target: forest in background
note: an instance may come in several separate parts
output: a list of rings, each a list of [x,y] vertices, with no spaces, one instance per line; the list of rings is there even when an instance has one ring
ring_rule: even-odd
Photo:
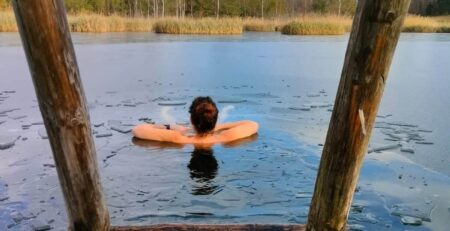
[[[79,13],[94,13],[108,15],[114,14],[118,15],[136,17],[160,17],[173,16],[182,18],[187,17],[256,17],[265,18],[290,17],[298,15],[311,13],[343,15],[352,15],[355,11],[357,0],[64,0],[68,12],[76,14]],[[410,13],[421,15],[448,15],[450,12],[450,0],[411,0]],[[0,0],[0,8],[11,8],[10,4],[11,0]]]

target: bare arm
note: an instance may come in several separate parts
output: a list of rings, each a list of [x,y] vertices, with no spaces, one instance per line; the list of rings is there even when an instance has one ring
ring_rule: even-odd
[[[182,140],[184,136],[178,131],[172,130],[162,129],[157,127],[157,125],[145,124],[141,124],[133,128],[133,135],[138,138],[143,139],[150,140],[167,142],[180,143]]]
[[[238,126],[242,125],[250,121],[246,120],[243,120],[243,121],[230,122],[219,124],[216,125],[214,131],[221,131],[225,130]]]
[[[245,121],[241,121],[230,123],[224,124],[219,127],[219,130],[227,129],[221,133],[222,138],[222,142],[228,142],[232,141],[251,136],[258,132],[259,126],[259,124],[253,121],[247,120],[243,120]]]

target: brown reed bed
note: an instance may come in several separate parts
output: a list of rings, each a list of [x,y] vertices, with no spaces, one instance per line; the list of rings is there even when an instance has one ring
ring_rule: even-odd
[[[292,35],[341,35],[346,33],[346,30],[344,26],[338,24],[326,22],[313,22],[299,21],[295,21],[287,24],[281,29],[281,34]]]
[[[414,15],[408,15],[408,16],[405,21],[402,31],[404,32],[425,33],[450,33],[450,16],[427,17],[420,16]]]
[[[285,22],[283,21],[285,20],[265,20],[253,18],[246,18],[244,19],[243,20],[243,31],[260,32],[272,32],[279,31]]]
[[[10,11],[0,11],[0,32],[17,32],[18,30],[16,23],[16,21],[13,13],[12,10],[8,10]]]
[[[148,32],[153,31],[153,26],[154,20],[149,18],[132,18],[115,15],[108,16],[96,14],[79,14],[77,15],[69,15],[68,19],[70,28],[72,32],[92,32],[96,33],[109,32]]]
[[[182,19],[171,18],[167,19],[162,19],[155,22],[153,28],[156,33],[177,34],[206,34],[210,35],[223,34],[241,34],[243,26],[242,19],[238,18],[222,18],[218,19],[214,18],[204,18],[196,19],[188,18]]]
[[[351,16],[322,15],[310,14],[292,18],[267,19],[251,18],[190,18],[179,19],[171,17],[161,19],[147,18],[141,17],[133,18],[116,15],[107,16],[98,14],[88,13],[72,15],[68,15],[69,25],[72,32],[93,32],[97,33],[108,32],[150,32],[174,34],[240,34],[244,31],[269,32],[280,31],[284,34],[301,35],[333,35],[342,34],[350,31],[352,20]],[[403,32],[432,33],[450,33],[450,16],[426,17],[413,15],[409,15],[405,21]],[[17,28],[14,15],[11,9],[0,10],[0,32],[16,32]]]

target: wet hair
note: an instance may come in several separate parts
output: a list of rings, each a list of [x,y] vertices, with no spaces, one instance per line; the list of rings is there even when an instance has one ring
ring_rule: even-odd
[[[213,101],[209,96],[205,97],[199,97],[195,98],[190,107],[189,110],[191,121],[196,131],[200,136],[205,135],[210,132],[214,130],[218,117],[218,110],[215,103]]]

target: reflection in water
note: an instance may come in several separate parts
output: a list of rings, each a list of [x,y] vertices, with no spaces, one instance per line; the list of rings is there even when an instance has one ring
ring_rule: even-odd
[[[154,141],[150,140],[139,139],[135,137],[132,138],[132,143],[137,146],[148,148],[160,148],[162,149],[167,148],[171,148],[180,149],[184,147],[184,145],[175,143],[167,142]]]
[[[258,136],[258,133],[257,133],[247,137],[243,138],[233,141],[226,143],[223,144],[224,147],[231,148],[236,147],[247,144],[251,143],[257,140]]]
[[[192,192],[193,195],[208,195],[212,193],[218,189],[218,185],[215,185],[214,179],[217,175],[218,171],[218,163],[216,159],[213,154],[213,150],[209,148],[196,148],[192,153],[191,159],[187,167],[189,168],[190,172],[190,177],[193,181]]]
[[[189,170],[189,174],[192,181],[192,195],[210,195],[219,190],[219,185],[214,180],[218,173],[218,169],[219,167],[218,162],[214,156],[214,152],[211,145],[202,146],[197,144],[192,152],[191,158],[187,166]],[[181,149],[184,145],[165,142],[152,141],[133,138],[132,141],[135,145],[148,148],[170,148]],[[223,147],[232,148],[251,143],[257,140],[258,135],[256,133],[255,135],[224,144]]]
[[[207,195],[211,194],[218,189],[218,185],[214,185],[214,179],[217,175],[218,171],[218,162],[214,156],[212,147],[210,145],[206,146],[196,146],[193,151],[190,161],[188,165],[190,177],[193,181],[192,190],[192,195]],[[134,138],[133,137],[132,141],[135,145],[147,148],[163,148],[161,149],[170,148],[181,149],[184,145],[177,144],[166,142],[153,141]]]

